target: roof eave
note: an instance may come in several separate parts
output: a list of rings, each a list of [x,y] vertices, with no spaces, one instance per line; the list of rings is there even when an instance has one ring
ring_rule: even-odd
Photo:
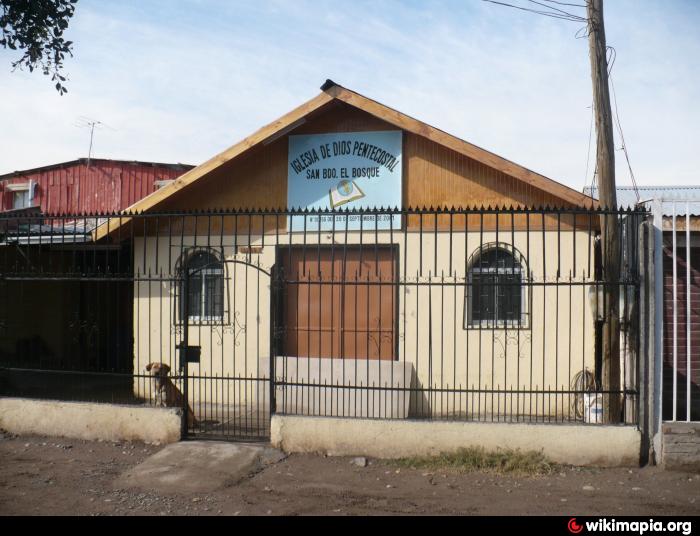
[[[348,104],[411,133],[422,136],[533,186],[548,192],[568,203],[584,208],[598,208],[598,201],[584,194],[479,147],[429,125],[344,87],[328,79],[321,87],[321,93],[222,152],[185,173],[166,186],[154,192],[126,208],[124,212],[129,213],[148,211],[177,192],[185,188],[224,164],[238,157],[250,149],[268,141],[303,118],[316,111],[335,100]],[[106,235],[108,231],[97,228],[96,233],[96,241]],[[122,220],[122,224],[130,220],[126,215]]]

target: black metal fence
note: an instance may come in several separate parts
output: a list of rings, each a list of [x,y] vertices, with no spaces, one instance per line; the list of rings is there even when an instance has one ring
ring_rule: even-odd
[[[74,216],[0,216],[0,394],[124,403],[190,406],[188,433],[251,438],[268,436],[270,413],[376,418],[423,418],[470,421],[595,423],[607,421],[603,394],[620,398],[622,422],[638,422],[639,273],[638,231],[647,213],[631,210],[481,208],[441,210],[426,209],[349,211],[224,211]],[[605,284],[620,290],[620,376],[602,389],[602,306]],[[622,230],[621,275],[611,280],[601,264],[599,233],[602,214]]]

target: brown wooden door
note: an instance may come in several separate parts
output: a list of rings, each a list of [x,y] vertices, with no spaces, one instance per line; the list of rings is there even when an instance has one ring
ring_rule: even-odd
[[[395,282],[397,277],[396,248],[389,246],[338,246],[328,247],[308,246],[281,249],[279,261],[284,270],[283,311],[282,323],[285,329],[283,352],[285,356],[390,360],[396,358],[396,336],[395,332],[397,303]]]

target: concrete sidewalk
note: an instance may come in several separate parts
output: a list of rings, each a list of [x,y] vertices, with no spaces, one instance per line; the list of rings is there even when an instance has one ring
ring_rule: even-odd
[[[230,443],[207,441],[185,441],[169,445],[125,473],[115,481],[115,488],[134,488],[165,493],[182,492],[211,492],[234,485],[249,476],[285,458],[285,454],[281,451],[262,444]]]

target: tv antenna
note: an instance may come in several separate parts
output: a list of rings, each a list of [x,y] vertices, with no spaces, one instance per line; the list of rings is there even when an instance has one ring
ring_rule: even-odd
[[[80,116],[74,124],[76,127],[83,128],[90,128],[90,139],[88,155],[87,162],[87,167],[89,167],[91,158],[94,136],[94,132],[96,128],[98,129],[107,128],[111,130],[115,130],[114,128],[99,120],[84,116]]]

